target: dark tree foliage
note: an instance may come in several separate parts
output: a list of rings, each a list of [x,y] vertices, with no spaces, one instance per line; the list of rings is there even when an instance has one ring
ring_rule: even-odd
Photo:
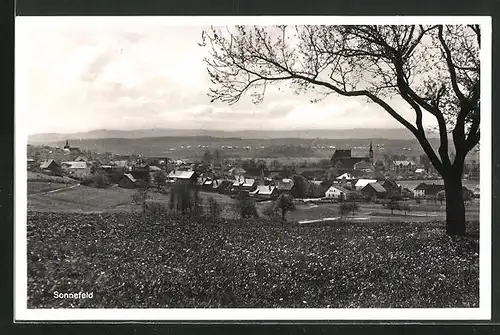
[[[248,93],[256,104],[262,101],[269,85],[276,85],[280,88],[293,87],[297,93],[317,93],[310,101],[316,102],[331,94],[364,99],[375,104],[403,125],[415,136],[434,167],[443,178],[445,184],[447,209],[446,232],[451,235],[465,235],[465,209],[462,194],[462,174],[466,154],[478,144],[480,136],[480,74],[479,54],[481,35],[479,25],[378,25],[350,26],[237,26],[220,29],[212,28],[203,32],[201,46],[208,48],[209,56],[205,59],[212,86],[208,92],[211,99],[233,104]],[[425,112],[434,118],[438,126],[440,145],[436,152],[429,142],[422,121]],[[414,113],[414,121],[403,117],[391,101],[393,97],[405,102]],[[448,139],[451,132],[456,154],[454,160],[450,159]]]
[[[285,220],[285,217],[287,212],[294,210],[295,210],[295,205],[293,201],[293,199],[290,195],[282,194],[281,194],[275,202],[275,206],[281,213],[281,219],[284,224]]]
[[[256,217],[258,217],[258,213],[256,208],[255,201],[248,196],[247,194],[242,192],[242,193],[237,196],[236,199],[236,208],[242,219]]]

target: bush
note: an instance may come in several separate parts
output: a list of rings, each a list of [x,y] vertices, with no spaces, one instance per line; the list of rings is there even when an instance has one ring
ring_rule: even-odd
[[[85,186],[88,186],[100,188],[106,188],[110,186],[111,184],[110,180],[103,174],[101,173],[97,173],[93,174],[84,176],[81,180],[81,184]]]
[[[136,192],[131,195],[132,201],[136,204],[142,204],[146,201],[147,197],[147,191],[145,190],[137,190]]]
[[[281,218],[284,223],[285,220],[285,216],[288,211],[295,210],[295,206],[293,202],[293,198],[289,195],[281,194],[275,203],[275,206],[277,210],[281,211]]]
[[[218,218],[220,217],[221,209],[220,205],[218,203],[213,197],[209,197],[207,201],[208,203],[208,207],[209,215],[214,221]]]
[[[255,201],[249,197],[250,196],[244,194],[240,194],[240,195],[236,197],[236,208],[237,210],[240,214],[241,218],[245,218],[258,217],[257,209],[256,208]]]
[[[354,202],[344,202],[340,204],[339,211],[341,215],[345,215],[352,212],[354,214],[357,209],[358,211],[359,207],[358,203]]]
[[[199,196],[198,190],[191,184],[180,183],[176,183],[171,186],[170,192],[169,207],[171,210],[184,215],[188,214],[191,215],[202,215],[202,200]]]

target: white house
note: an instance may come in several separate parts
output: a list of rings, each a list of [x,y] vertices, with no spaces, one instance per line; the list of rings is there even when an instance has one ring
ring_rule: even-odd
[[[252,196],[262,199],[271,199],[276,197],[277,195],[277,188],[273,185],[258,185],[256,189],[253,191],[249,193],[251,197]]]
[[[355,184],[355,186],[356,190],[360,190],[364,188],[367,185],[371,183],[375,183],[378,181],[374,179],[359,179]]]
[[[347,172],[335,178],[338,180],[342,180],[343,179],[347,180],[351,180],[355,178],[349,173]]]
[[[331,198],[341,200],[347,200],[347,199],[352,192],[337,185],[332,185],[325,193],[325,197],[327,198]]]

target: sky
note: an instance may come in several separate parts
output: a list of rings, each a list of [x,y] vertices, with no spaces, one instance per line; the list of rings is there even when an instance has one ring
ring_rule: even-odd
[[[315,94],[297,95],[290,91],[268,90],[263,103],[256,105],[246,98],[232,106],[221,103],[211,103],[207,94],[210,84],[203,59],[207,51],[198,45],[204,26],[188,25],[184,26],[172,25],[166,17],[161,20],[138,20],[132,17],[113,18],[17,17],[16,22],[16,113],[23,114],[23,126],[28,134],[56,132],[64,133],[105,129],[137,129],[160,128],[229,130],[259,129],[274,130],[307,129],[388,128],[403,128],[386,111],[362,98],[351,98],[331,95],[320,103],[310,103]],[[393,106],[410,120],[414,119],[413,112],[403,103],[394,99]],[[433,120],[423,120],[432,126]]]

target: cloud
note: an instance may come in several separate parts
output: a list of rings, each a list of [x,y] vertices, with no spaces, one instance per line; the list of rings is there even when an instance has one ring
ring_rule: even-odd
[[[58,18],[31,19],[25,18],[16,24],[16,46],[23,50],[21,59],[16,59],[16,64],[23,68],[27,100],[27,114],[29,132],[85,131],[97,128],[119,128],[123,129],[148,128],[200,128],[229,130],[244,129],[272,129],[376,127],[398,127],[398,123],[381,108],[373,104],[368,104],[363,100],[332,95],[320,103],[310,104],[313,93],[306,95],[295,95],[288,84],[268,87],[264,101],[256,106],[247,95],[233,106],[217,102],[211,104],[207,95],[209,84],[203,59],[207,52],[198,45],[202,27],[170,27],[156,23],[151,24],[116,19],[97,21],[93,18],[80,18],[74,22]],[[393,102],[408,118],[413,119],[412,113],[398,101]]]

